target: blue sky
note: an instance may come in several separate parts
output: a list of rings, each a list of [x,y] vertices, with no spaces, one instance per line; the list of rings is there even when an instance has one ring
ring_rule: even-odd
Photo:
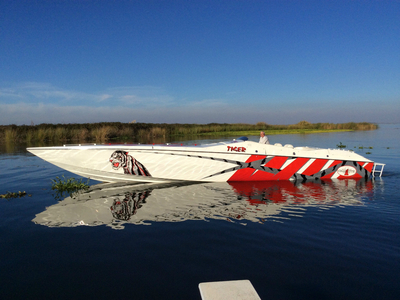
[[[90,1],[0,0],[0,125],[17,124],[112,122],[189,123],[246,123],[293,124],[303,120],[311,122],[398,122],[400,113],[400,1],[332,1],[253,1],[219,0],[203,1]]]

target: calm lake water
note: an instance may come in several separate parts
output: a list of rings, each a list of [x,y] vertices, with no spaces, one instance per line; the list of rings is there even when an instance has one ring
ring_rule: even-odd
[[[170,185],[109,185],[91,181],[91,191],[72,197],[65,196],[59,202],[51,189],[51,180],[62,176],[80,178],[25,152],[24,145],[0,146],[0,193],[25,191],[32,196],[8,200],[0,198],[0,285],[1,299],[201,299],[197,284],[204,282],[249,279],[262,299],[400,299],[400,187],[400,125],[383,125],[375,131],[301,135],[278,135],[268,137],[272,143],[334,148],[340,143],[372,160],[386,164],[383,177],[368,181],[337,181],[298,183],[284,182],[256,184],[237,184],[217,183]]]

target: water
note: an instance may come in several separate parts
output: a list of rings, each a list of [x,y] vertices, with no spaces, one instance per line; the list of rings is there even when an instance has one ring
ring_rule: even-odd
[[[112,186],[91,182],[92,191],[57,201],[51,187],[51,180],[57,176],[78,177],[51,165],[25,152],[23,147],[14,147],[11,151],[3,148],[0,155],[0,193],[25,191],[32,196],[7,200],[0,199],[1,214],[0,221],[0,286],[3,299],[49,298],[68,299],[201,299],[197,284],[201,282],[249,279],[262,299],[400,299],[400,287],[397,283],[400,273],[400,198],[399,193],[400,165],[400,125],[382,125],[378,131],[300,135],[278,135],[269,137],[271,142],[334,148],[341,143],[375,161],[386,164],[383,177],[372,181],[352,181],[297,183],[284,182],[251,184],[210,183],[206,184]]]

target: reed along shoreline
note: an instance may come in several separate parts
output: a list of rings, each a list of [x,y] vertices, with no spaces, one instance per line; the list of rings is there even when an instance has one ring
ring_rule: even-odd
[[[21,142],[49,142],[47,141],[60,142],[80,143],[87,142],[106,142],[114,140],[125,141],[146,141],[153,138],[179,137],[225,135],[239,136],[244,135],[258,135],[260,131],[265,131],[267,135],[282,134],[328,132],[341,131],[374,130],[378,128],[377,124],[365,122],[357,123],[352,122],[346,123],[310,123],[306,121],[302,121],[292,125],[271,125],[264,122],[259,122],[255,124],[250,124],[238,123],[232,124],[222,123],[199,124],[133,123],[107,122],[99,123],[65,124],[14,125],[4,125],[0,126],[0,143]]]

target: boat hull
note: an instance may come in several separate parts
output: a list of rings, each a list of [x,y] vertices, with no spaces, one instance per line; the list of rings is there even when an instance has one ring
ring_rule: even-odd
[[[349,151],[300,147],[296,148],[271,145],[263,145],[253,142],[236,142],[234,143],[221,143],[202,146],[175,146],[167,145],[163,146],[147,145],[89,145],[29,148],[26,150],[55,165],[78,175],[105,182],[133,181],[140,182],[200,181],[209,182],[260,181],[279,180],[348,179],[369,178],[375,163],[355,153]]]

